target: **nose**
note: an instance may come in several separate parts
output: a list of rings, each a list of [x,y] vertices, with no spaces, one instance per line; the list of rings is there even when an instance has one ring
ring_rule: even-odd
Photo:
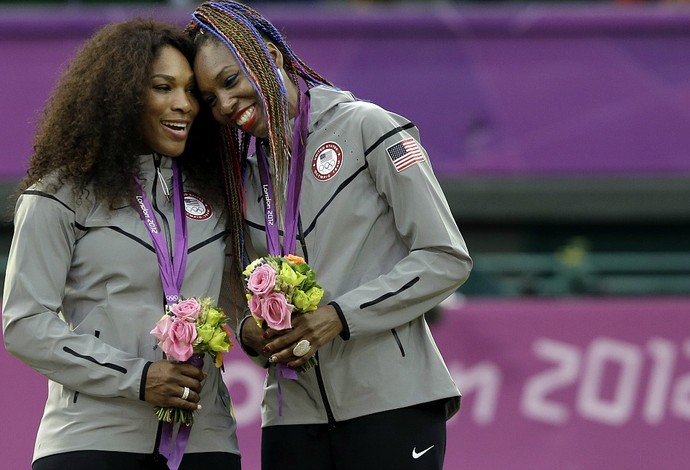
[[[198,104],[194,96],[187,92],[181,92],[176,95],[176,98],[173,104],[173,108],[180,111],[185,114],[191,113]]]
[[[227,93],[224,93],[218,97],[219,110],[222,115],[229,116],[233,116],[237,109],[237,104],[238,100],[232,95]]]

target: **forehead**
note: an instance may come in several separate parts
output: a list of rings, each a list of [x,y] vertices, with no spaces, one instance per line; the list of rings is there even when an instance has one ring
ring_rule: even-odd
[[[163,46],[160,50],[152,66],[152,75],[162,74],[174,76],[179,75],[192,75],[191,67],[187,59],[179,50],[172,46]]]
[[[201,45],[197,52],[194,63],[194,70],[200,83],[205,82],[212,82],[216,80],[222,80],[221,73],[229,71],[236,71],[240,69],[239,63],[227,46],[217,41],[208,41]]]

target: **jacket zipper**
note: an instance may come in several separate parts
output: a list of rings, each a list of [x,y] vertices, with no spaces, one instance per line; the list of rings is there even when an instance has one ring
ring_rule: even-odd
[[[167,245],[171,259],[172,261],[173,253],[173,248],[172,244],[169,224],[166,216],[161,211],[158,206],[157,199],[158,176],[159,176],[160,161],[161,157],[154,153],[154,171],[155,175],[152,184],[152,204],[154,209],[159,216],[161,220],[166,239]]]
[[[327,416],[329,428],[333,429],[336,423],[326,392],[323,377],[321,371],[318,350],[315,355],[317,362],[315,369],[319,390]],[[302,228],[301,218],[298,214],[298,236],[304,256],[305,262],[309,263],[309,257],[305,240]]]
[[[327,416],[329,428],[332,429],[335,427],[336,422],[334,417],[332,411],[328,398],[326,394],[324,383],[318,358],[318,350],[315,355],[317,362],[315,369],[319,390],[324,406]]]

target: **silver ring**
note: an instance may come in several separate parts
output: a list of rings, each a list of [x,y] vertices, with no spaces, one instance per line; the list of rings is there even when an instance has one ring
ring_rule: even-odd
[[[185,385],[183,393],[181,397],[182,400],[187,400],[187,399],[189,396],[190,391],[189,387],[186,387]]]
[[[311,349],[311,343],[307,340],[304,339],[299,341],[293,349],[293,355],[297,357],[301,357],[307,354]]]

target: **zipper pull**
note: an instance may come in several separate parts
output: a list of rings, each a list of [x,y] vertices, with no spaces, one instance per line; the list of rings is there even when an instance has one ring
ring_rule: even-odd
[[[171,193],[165,179],[161,173],[159,167],[156,167],[156,170],[158,178],[163,190],[167,203],[171,203]]]

